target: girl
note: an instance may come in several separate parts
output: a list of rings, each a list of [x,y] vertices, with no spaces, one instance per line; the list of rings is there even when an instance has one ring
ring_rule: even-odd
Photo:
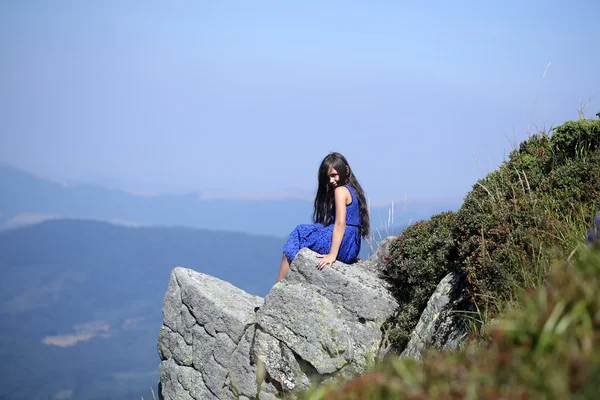
[[[369,236],[370,226],[369,216],[364,194],[345,157],[339,153],[333,152],[324,158],[318,170],[318,188],[314,203],[313,224],[301,224],[294,229],[285,245],[277,281],[282,280],[289,268],[291,262],[301,248],[307,247],[319,254],[317,268],[321,269],[337,260],[347,263],[356,261],[361,245],[361,237]]]

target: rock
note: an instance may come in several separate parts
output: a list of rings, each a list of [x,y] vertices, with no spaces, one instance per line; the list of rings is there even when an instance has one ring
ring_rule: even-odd
[[[383,282],[374,273],[362,268],[356,268],[358,264],[348,265],[336,261],[332,266],[319,271],[316,266],[318,260],[315,253],[307,249],[302,249],[295,258],[285,279],[273,287],[265,299],[264,305],[258,313],[259,323],[262,330],[286,344],[300,359],[306,362],[321,376],[336,373],[347,367],[349,375],[361,373],[372,363],[378,351],[381,340],[381,325],[397,309],[397,303],[385,288]]]
[[[337,262],[321,271],[317,269],[317,254],[308,249],[302,249],[295,258],[286,277],[272,288],[265,299],[250,295],[228,283],[210,276],[178,267],[173,270],[163,305],[164,322],[159,334],[158,351],[162,361],[160,365],[160,394],[165,400],[178,399],[276,399],[283,392],[291,395],[310,386],[312,381],[318,382],[339,377],[353,377],[369,369],[378,354],[382,339],[381,325],[396,311],[397,304],[377,274],[378,270],[367,262],[350,265]]]
[[[213,399],[234,398],[238,396],[253,397],[256,393],[256,367],[251,364],[249,355],[256,319],[254,307],[262,305],[263,299],[257,296],[252,296],[228,283],[207,275],[178,267],[172,271],[163,306],[163,325],[159,333],[158,348],[159,355],[162,361],[160,365],[161,394],[164,399]]]
[[[291,349],[283,342],[270,335],[259,328],[256,332],[255,339],[255,344],[252,350],[252,354],[260,368],[264,368],[263,372],[265,375],[258,380],[261,381],[268,377],[270,381],[276,382],[278,392],[284,391],[289,392],[295,390],[308,388],[310,385],[310,380],[302,370]]]
[[[466,339],[466,328],[463,321],[457,316],[455,311],[460,300],[462,285],[462,276],[455,273],[450,273],[441,280],[433,294],[428,301],[427,305],[417,325],[411,334],[409,342],[401,354],[401,357],[412,357],[420,360],[424,352],[431,347],[456,349]]]

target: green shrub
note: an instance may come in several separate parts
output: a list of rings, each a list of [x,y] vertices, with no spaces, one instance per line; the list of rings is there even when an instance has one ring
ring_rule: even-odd
[[[399,309],[395,318],[388,323],[389,335],[393,348],[397,351],[402,350],[408,341],[408,336],[416,324],[430,297],[441,279],[450,271],[454,269],[454,256],[455,245],[451,235],[451,228],[454,222],[455,213],[448,212],[435,215],[430,220],[418,222],[408,227],[390,245],[389,254],[386,258],[386,265],[382,274],[390,284],[390,290],[399,303]]]
[[[505,167],[490,174],[478,182],[466,197],[462,207],[457,213],[456,222],[453,228],[453,234],[457,242],[457,264],[467,275],[470,293],[475,301],[480,301],[483,307],[489,306],[489,300],[513,299],[516,287],[530,287],[540,283],[536,280],[539,275],[538,266],[530,261],[537,255],[540,244],[537,232],[543,222],[539,217],[536,194],[528,189],[526,174],[520,172],[516,175]]]
[[[591,222],[590,216],[600,210],[600,150],[599,142],[600,120],[582,120],[568,122],[556,128],[552,134],[539,133],[522,142],[499,168],[477,182],[466,196],[458,213],[443,213],[409,227],[391,244],[384,275],[400,305],[396,316],[386,324],[394,350],[400,351],[404,348],[413,329],[436,286],[446,273],[453,270],[462,271],[466,277],[466,294],[487,318],[493,317],[514,301],[519,292],[542,284],[553,260],[576,256],[578,243],[582,242],[582,234]]]
[[[511,302],[518,291],[536,286],[542,283],[552,259],[568,257],[581,241],[581,233],[591,221],[590,216],[600,208],[600,157],[599,144],[600,120],[569,121],[556,129],[551,137],[542,133],[531,137],[510,154],[507,162],[475,184],[472,191],[467,194],[463,205],[457,213],[453,234],[457,244],[457,265],[466,273],[471,297],[484,308],[494,305],[496,310],[501,310],[506,302]]]
[[[588,120],[582,119],[577,121],[569,121],[559,127],[557,127],[552,136],[552,150],[555,161],[559,163],[574,158],[583,158],[600,148],[600,120]]]
[[[518,150],[514,150],[509,154],[508,161],[503,167],[511,177],[511,181],[518,182],[521,190],[530,190],[535,191],[545,176],[552,168],[552,147],[550,138],[545,132],[541,132],[531,136],[528,140],[521,143]]]

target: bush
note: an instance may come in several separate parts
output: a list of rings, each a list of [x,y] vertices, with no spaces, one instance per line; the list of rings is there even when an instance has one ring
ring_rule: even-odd
[[[542,223],[537,212],[535,193],[527,188],[527,175],[523,174],[513,174],[505,168],[493,172],[478,182],[466,197],[463,205],[458,212],[453,230],[453,234],[457,242],[457,264],[467,275],[470,293],[473,300],[482,302],[484,307],[488,306],[489,300],[494,299],[504,300],[514,298],[514,287],[531,287],[540,282],[536,279],[539,275],[538,266],[530,261],[538,254],[539,245],[537,231]]]
[[[455,213],[447,212],[433,216],[430,220],[418,222],[408,227],[390,244],[389,253],[385,261],[386,265],[383,272],[384,277],[390,284],[390,289],[399,304],[399,309],[395,318],[388,322],[389,338],[393,347],[396,351],[401,351],[405,346],[411,331],[417,323],[422,312],[440,280],[449,272],[454,269],[455,245],[451,235],[451,227],[454,222]]]
[[[559,163],[574,158],[584,158],[589,154],[596,151],[600,148],[600,120],[588,120],[583,119],[576,121],[569,121],[557,128],[552,136],[552,150],[555,161]]]
[[[591,224],[590,216],[600,210],[600,120],[569,121],[555,129],[551,136],[544,133],[533,135],[510,154],[506,162],[475,184],[457,213],[443,213],[409,227],[391,245],[384,276],[400,306],[396,317],[387,323],[393,348],[398,352],[404,348],[413,329],[436,286],[446,273],[455,270],[462,272],[466,278],[466,295],[485,316],[480,318],[492,318],[513,302],[520,290],[534,288],[543,283],[553,260],[576,256],[578,246],[583,238],[581,233]]]
[[[504,303],[512,301],[516,293],[522,289],[534,287],[542,283],[552,260],[569,256],[581,241],[581,233],[591,222],[589,217],[600,208],[600,157],[599,144],[600,120],[581,120],[574,122],[569,122],[557,128],[551,138],[545,134],[534,135],[510,154],[508,162],[475,184],[457,214],[453,234],[457,244],[457,265],[466,273],[472,298],[484,308],[493,304],[497,310],[503,309]]]

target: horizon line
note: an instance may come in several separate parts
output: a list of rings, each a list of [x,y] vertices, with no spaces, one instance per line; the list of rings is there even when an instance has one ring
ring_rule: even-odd
[[[140,198],[152,198],[164,196],[186,196],[195,195],[199,201],[214,200],[275,200],[294,199],[308,201],[314,200],[314,191],[296,188],[283,188],[271,190],[251,192],[247,191],[234,193],[221,190],[204,191],[200,190],[191,190],[169,192],[165,191],[150,191],[131,189],[92,182],[79,180],[62,180],[44,174],[31,171],[0,159],[0,166],[10,168],[32,176],[38,179],[65,187],[71,188],[84,185],[89,185],[120,192]],[[397,210],[397,205],[403,208],[405,204],[434,205],[448,203],[455,205],[463,204],[464,196],[423,196],[412,198],[406,194],[403,199],[376,200],[370,201],[370,207],[381,207],[394,205]]]

